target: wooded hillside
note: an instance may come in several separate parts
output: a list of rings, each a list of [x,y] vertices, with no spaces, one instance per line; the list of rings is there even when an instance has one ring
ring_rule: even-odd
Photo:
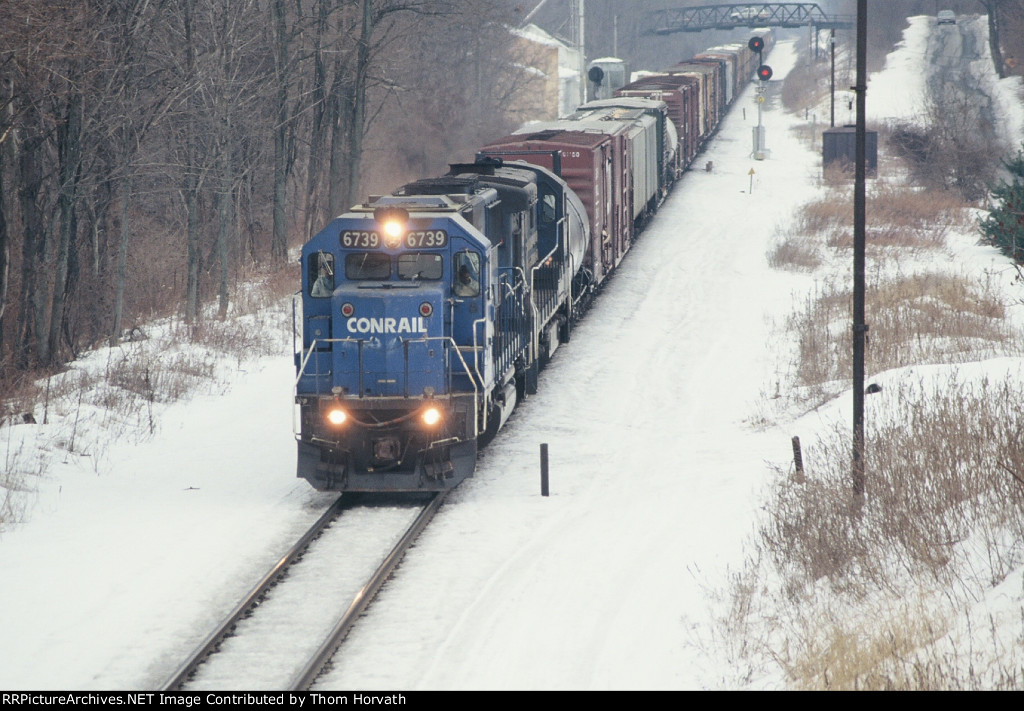
[[[528,57],[514,55],[507,30],[521,14],[515,4],[480,0],[5,0],[0,7],[0,368],[6,375],[59,365],[96,342],[113,341],[140,319],[179,312],[191,324],[204,318],[202,306],[215,300],[222,315],[230,308],[234,287],[256,269],[285,262],[288,246],[300,243],[329,219],[372,193],[443,168],[448,160],[509,128],[506,109],[525,94]]]

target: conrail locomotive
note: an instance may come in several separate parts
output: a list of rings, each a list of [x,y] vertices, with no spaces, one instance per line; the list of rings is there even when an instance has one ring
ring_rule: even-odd
[[[570,336],[574,324],[601,283],[614,271],[647,221],[714,131],[724,112],[758,68],[759,55],[745,43],[712,48],[689,60],[620,87],[613,98],[590,102],[563,119],[526,126],[481,148],[474,163],[452,165],[448,174],[408,183],[389,195],[373,198],[336,218],[302,248],[302,287],[296,298],[296,430],[299,476],[321,491],[437,491],[452,488],[473,473],[478,449],[497,433],[519,400],[537,391],[539,369]],[[771,30],[757,31],[766,49],[771,44]]]

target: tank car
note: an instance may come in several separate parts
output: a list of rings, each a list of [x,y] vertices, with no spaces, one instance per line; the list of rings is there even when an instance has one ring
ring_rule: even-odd
[[[572,314],[572,284],[589,237],[582,204],[559,177],[537,165],[484,160],[474,164],[453,166],[448,174],[411,183],[389,195],[373,198],[339,217],[306,243],[302,251],[302,290],[297,296],[296,318],[301,320],[301,343],[296,343],[296,383],[298,475],[321,491],[435,491],[451,488],[473,473],[478,446],[496,433],[520,398],[535,391],[539,366],[567,336]]]
[[[625,61],[616,57],[604,57],[588,62],[588,88],[587,95],[590,100],[611,98],[614,91],[628,82],[629,73]]]

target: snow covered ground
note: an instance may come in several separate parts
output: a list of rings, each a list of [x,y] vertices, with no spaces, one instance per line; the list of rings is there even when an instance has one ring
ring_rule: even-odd
[[[789,130],[799,121],[772,99],[764,113],[770,160],[751,159],[751,129],[758,119],[753,88],[747,88],[700,162],[713,161],[714,170],[689,172],[541,378],[539,394],[523,404],[479,461],[476,475],[457,490],[359,626],[319,689],[664,689],[731,688],[739,684],[716,628],[731,574],[740,567],[773,464],[787,467],[795,422],[765,429],[751,426],[782,373],[774,326],[810,286],[810,277],[771,270],[765,255],[800,205],[818,193],[820,155]],[[224,381],[186,402],[156,407],[154,434],[145,421],[125,426],[103,447],[103,414],[76,414],[73,401],[53,406],[47,423],[0,428],[0,451],[9,465],[36,472],[40,456],[48,462],[44,475],[25,475],[34,492],[23,523],[2,532],[0,551],[0,689],[148,689],[159,685],[334,497],[316,493],[294,477],[291,340],[280,326],[280,353],[217,366]],[[915,18],[901,48],[868,87],[868,110],[873,119],[915,112],[908,99],[920,85],[929,18]],[[1010,265],[991,249],[975,247],[965,235],[955,258],[1009,279]],[[1020,613],[1020,573],[983,604]],[[799,60],[786,41],[770,54],[777,81]],[[540,497],[539,444],[550,445],[551,497]],[[98,369],[140,344],[94,354],[75,369]],[[1022,136],[1018,98],[1005,101],[1008,130]],[[764,689],[783,685],[771,674],[755,682]],[[1016,97],[1017,84],[1005,83],[1005,95]],[[272,318],[289,323],[284,308]]]

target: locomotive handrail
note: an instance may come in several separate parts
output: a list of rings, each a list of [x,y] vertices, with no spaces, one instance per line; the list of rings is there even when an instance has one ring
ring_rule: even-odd
[[[486,318],[482,317],[473,321],[472,330],[473,338],[474,360],[474,366],[477,376],[480,380],[482,387],[484,383],[482,376],[479,370],[479,365],[481,348],[477,342],[477,328],[482,324],[486,324]],[[489,409],[486,402],[488,394],[484,391],[484,403],[482,408],[483,418],[483,428],[486,433],[487,430],[487,420]]]
[[[530,280],[530,304],[533,311],[534,319],[534,326],[531,341],[531,347],[535,355],[539,353],[539,336],[542,325],[541,322],[541,315],[537,303],[535,283],[537,271],[549,260],[553,258],[556,252],[563,250],[563,240],[557,240],[554,248],[546,255],[531,269]],[[557,302],[558,293],[561,277],[565,273],[563,268],[556,281],[555,296],[555,301]],[[558,222],[564,222],[566,217],[562,217]],[[564,261],[560,260],[558,261],[564,267]],[[571,252],[569,256],[571,258]]]
[[[501,293],[501,299],[498,305],[499,315],[496,325],[499,332],[499,347],[495,349],[495,360],[499,372],[503,375],[514,361],[519,352],[522,341],[527,337],[526,330],[519,319],[514,318],[515,314],[525,313],[528,286],[525,271],[519,266],[510,268],[502,268],[503,276],[514,275],[514,283],[506,280],[501,282],[505,287],[508,293]],[[510,348],[505,341],[505,335],[508,330],[508,326],[512,326],[515,337]],[[506,306],[511,301],[514,307],[512,319],[508,316]]]
[[[306,368],[310,358],[316,351],[317,343],[357,343],[360,353],[359,375],[360,381],[360,390],[359,397],[363,397],[361,356],[362,346],[366,339],[348,338],[327,338],[313,339],[300,363],[299,371],[294,383],[294,391],[298,396],[298,387],[301,380],[306,374]],[[479,377],[479,371],[470,368],[463,357],[458,344],[449,336],[427,336],[415,338],[402,339],[403,343],[417,342],[440,341],[448,346],[447,352],[454,350],[457,354],[463,369],[472,384],[474,396],[478,393],[477,384],[473,377],[474,371]],[[403,356],[407,376],[408,362],[407,347]],[[448,398],[453,395],[449,386]],[[448,367],[449,374],[452,369]],[[407,392],[405,397],[410,397]]]
[[[301,297],[302,293],[301,288],[292,295],[292,326],[293,354],[300,352],[297,347],[298,345],[298,340],[297,338],[300,334],[300,330],[298,326],[299,322],[296,315],[297,307],[302,305]]]
[[[356,343],[358,352],[359,361],[357,365],[359,373],[359,397],[363,396],[363,388],[362,345],[365,339],[346,338],[342,339],[333,338],[321,339],[314,338],[311,342],[310,346],[300,364],[299,372],[296,378],[294,388],[297,395],[298,390],[298,386],[301,379],[306,374],[305,369],[310,357],[317,351],[316,347],[317,343]]]
[[[412,339],[403,339],[403,342],[427,342],[433,340],[445,342],[447,353],[454,350],[472,386],[473,404],[473,438],[479,437],[479,418],[477,414],[480,391],[470,368],[454,340],[446,336],[430,336]],[[346,339],[313,339],[307,354],[302,361],[298,376],[295,383],[295,396],[298,397],[298,385],[305,372],[305,367],[318,342],[330,343],[341,342],[357,342],[361,343],[363,339],[344,338]],[[448,367],[449,375],[449,384],[448,393],[444,396],[450,404],[455,395],[450,386],[450,376],[452,368]],[[295,411],[293,408],[293,432],[298,436],[299,430]],[[360,388],[362,383],[362,372],[360,372]],[[408,367],[406,349],[406,368]],[[429,446],[434,446],[438,442],[434,442]],[[484,408],[485,415],[486,419],[486,408]],[[406,397],[410,397],[407,392]]]
[[[441,341],[446,345],[449,353],[454,350],[472,386],[473,402],[473,416],[474,438],[479,435],[479,418],[476,411],[478,406],[480,391],[474,378],[473,373],[462,354],[457,343],[450,337],[444,336],[427,337],[404,339],[410,342],[427,342],[432,340]],[[298,386],[301,379],[305,374],[305,368],[311,355],[316,351],[316,343],[356,342],[361,344],[364,339],[356,339],[350,338],[338,339],[333,338],[329,339],[313,339],[307,352],[301,363],[294,387],[294,395],[298,398]],[[452,368],[448,366],[449,384],[449,391],[445,397],[450,403],[456,394],[452,392],[450,385],[450,377]],[[296,413],[293,408],[293,433],[299,433],[299,428],[296,419]],[[362,389],[362,370],[360,366],[360,389]],[[484,411],[486,419],[486,407]]]

